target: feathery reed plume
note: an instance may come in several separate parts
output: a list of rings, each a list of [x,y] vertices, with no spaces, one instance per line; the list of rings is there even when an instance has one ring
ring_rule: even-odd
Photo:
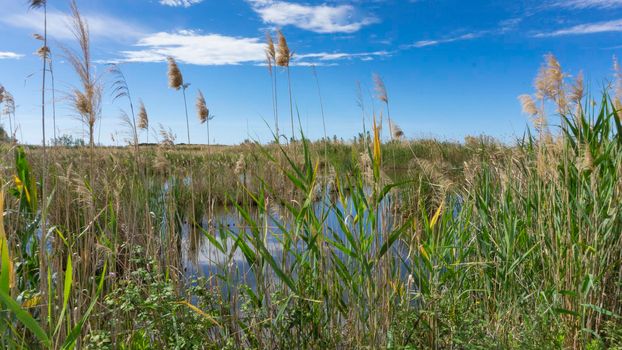
[[[280,139],[279,127],[277,91],[276,87],[277,75],[273,73],[273,68],[276,64],[277,59],[275,45],[271,33],[267,31],[266,34],[266,60],[270,77],[271,77],[273,110],[275,125],[275,134],[277,138],[277,144]]]
[[[171,128],[166,129],[162,124],[159,124],[159,133],[162,138],[160,142],[161,145],[166,146],[173,146],[175,145],[176,137]]]
[[[289,99],[290,105],[290,114],[291,134],[292,132],[291,141],[295,140],[294,120],[293,115],[293,108],[292,93],[291,82],[290,65],[290,61],[292,57],[292,54],[290,50],[285,37],[281,30],[277,30],[278,44],[278,54],[276,58],[276,62],[277,66],[283,67],[287,70],[288,80]]]
[[[168,69],[169,87],[178,90],[183,87],[184,83],[182,74],[174,58],[172,57],[167,57],[168,65]]]
[[[576,80],[572,87],[571,92],[569,97],[572,102],[576,104],[580,104],[584,96],[584,78],[582,70],[577,76]]]
[[[562,89],[563,77],[563,73],[560,65],[555,56],[551,54],[547,54],[545,57],[545,62],[541,67],[535,81],[536,93],[537,99],[549,99],[555,101]]]
[[[521,103],[521,107],[523,112],[531,117],[533,123],[535,128],[540,134],[544,133],[547,127],[547,121],[546,117],[541,109],[538,109],[534,100],[531,95],[523,94],[518,97],[519,102]]]
[[[206,102],[203,93],[199,89],[197,96],[196,104],[197,114],[199,120],[201,124],[203,124],[207,122],[209,115],[209,111],[206,105]]]
[[[271,74],[272,72],[272,68],[273,64],[276,64],[276,51],[274,43],[272,36],[270,32],[266,32],[266,50],[265,48],[268,67]]]
[[[395,123],[394,122],[391,126],[392,128],[391,133],[392,131],[393,138],[397,140],[401,140],[404,136],[405,135],[402,129]]]
[[[385,103],[389,103],[387,91],[384,81],[378,74],[374,73],[373,76],[374,83],[375,85],[376,95],[379,100]]]
[[[564,78],[565,76],[559,63],[553,54],[547,54],[545,57],[545,62],[541,67],[535,81],[536,93],[537,98],[543,101],[548,99],[556,103],[558,112],[563,115],[568,113],[568,102],[566,97],[566,93],[564,89]]]
[[[121,98],[127,98],[129,103],[131,114],[131,119],[129,125],[132,129],[133,133],[133,143],[135,147],[136,152],[138,152],[138,136],[137,125],[133,102],[128,84],[124,74],[121,70],[117,64],[110,64],[108,68],[108,72],[115,78],[112,84],[113,91],[112,92],[113,98],[113,102]]]
[[[276,65],[283,67],[289,67],[292,56],[286,38],[281,30],[277,30],[278,44],[278,54],[276,58]]]
[[[525,94],[518,96],[519,101],[520,101],[523,113],[524,113],[531,116],[535,116],[540,113],[539,112],[539,111],[532,96]]]
[[[141,101],[140,101],[138,117],[138,123],[137,127],[142,130],[147,130],[149,125],[149,120],[147,111],[143,102]]]
[[[47,2],[46,0],[30,0],[29,3],[30,8],[33,9],[39,8],[45,6]]]
[[[376,97],[385,104],[387,111],[387,118],[389,126],[389,130],[391,141],[393,141],[393,136],[392,131],[393,129],[392,124],[392,120],[390,114],[389,104],[389,100],[387,91],[386,86],[383,80],[380,75],[373,73],[373,79],[376,93]]]
[[[188,144],[191,143],[190,139],[188,111],[186,93],[186,89],[191,85],[188,83],[184,83],[183,76],[174,58],[169,56],[167,57],[168,65],[168,71],[169,87],[179,91],[181,88],[184,100],[185,113],[187,125],[187,136]]]
[[[4,105],[2,113],[6,115],[9,120],[9,130],[11,138],[14,139],[15,137],[13,126],[13,122],[11,116],[15,119],[15,102],[13,97],[11,93],[6,90],[0,85],[0,103],[3,103]]]
[[[71,1],[71,30],[75,38],[79,45],[79,51],[77,52],[64,48],[68,61],[74,69],[78,76],[82,85],[81,89],[74,88],[71,99],[73,103],[73,107],[78,113],[84,125],[88,127],[90,148],[93,150],[94,146],[94,131],[95,125],[100,116],[101,110],[101,105],[102,87],[93,71],[93,66],[91,58],[90,35],[88,24],[79,11],[75,0]]]

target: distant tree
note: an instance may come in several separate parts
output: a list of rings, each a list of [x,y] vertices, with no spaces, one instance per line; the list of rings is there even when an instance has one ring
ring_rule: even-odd
[[[52,143],[54,146],[69,147],[82,147],[86,144],[85,143],[83,139],[75,138],[71,135],[66,134],[53,139]]]

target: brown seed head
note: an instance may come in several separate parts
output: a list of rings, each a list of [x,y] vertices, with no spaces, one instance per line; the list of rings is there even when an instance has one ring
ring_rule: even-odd
[[[139,118],[138,124],[138,128],[144,130],[148,129],[149,121],[147,112],[143,102],[141,100],[140,104],[138,116]]]
[[[278,40],[278,55],[276,59],[276,65],[283,67],[288,67],[292,56],[285,37],[279,29],[277,32]]]
[[[29,0],[29,7],[32,9],[39,8],[45,5],[46,4],[46,0]]]
[[[373,77],[375,88],[377,94],[377,98],[381,101],[385,103],[388,103],[388,96],[387,92],[386,87],[382,78],[378,74],[374,74]]]
[[[540,69],[535,81],[536,93],[538,99],[547,99],[556,100],[562,92],[562,88],[564,75],[560,65],[555,56],[551,54],[547,54],[545,57],[545,64]]]
[[[200,90],[199,89],[196,102],[196,106],[198,118],[201,123],[202,124],[206,122],[208,120],[209,116],[209,110],[206,105],[206,102],[204,96]]]
[[[391,125],[391,131],[394,139],[399,140],[401,140],[404,136],[405,135],[402,129],[394,122]]]
[[[44,59],[48,57],[50,53],[50,50],[48,46],[41,46],[37,51],[37,55],[42,58],[44,58]]]
[[[533,116],[537,115],[539,112],[534,100],[533,100],[532,96],[524,94],[525,95],[520,95],[518,98],[521,104],[522,109],[523,113]]]
[[[184,85],[183,77],[181,72],[176,62],[173,57],[167,57],[168,65],[168,71],[169,87],[178,90]]]
[[[576,104],[580,104],[584,96],[584,79],[583,72],[580,72],[577,77],[575,81],[575,83],[572,87],[572,90],[570,96],[570,100]]]

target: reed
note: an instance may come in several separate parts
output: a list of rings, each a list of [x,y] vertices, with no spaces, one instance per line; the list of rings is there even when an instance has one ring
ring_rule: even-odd
[[[174,58],[172,57],[167,57],[168,65],[168,69],[169,87],[178,91],[182,90],[184,101],[185,113],[187,125],[187,136],[188,144],[191,144],[190,138],[189,125],[189,121],[187,103],[186,94],[186,90],[190,85],[189,83],[185,83],[181,72]]]
[[[291,138],[292,141],[295,141],[295,131],[293,109],[292,91],[291,76],[290,66],[291,60],[293,55],[289,48],[286,38],[283,33],[279,30],[277,30],[278,46],[277,48],[276,65],[282,67],[287,71],[290,112]]]

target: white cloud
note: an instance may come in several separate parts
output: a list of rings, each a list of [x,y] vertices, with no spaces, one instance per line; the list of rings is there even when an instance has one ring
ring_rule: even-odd
[[[407,45],[406,48],[421,48],[430,46],[434,46],[446,43],[475,39],[481,37],[485,32],[481,32],[479,33],[469,33],[454,37],[440,39],[432,40],[424,40],[418,41],[410,45]]]
[[[122,40],[130,40],[141,36],[144,31],[141,27],[128,23],[116,18],[104,15],[85,14],[83,17],[87,21],[90,31],[91,36],[95,38],[104,38],[117,41]],[[39,11],[32,11],[27,13],[21,13],[10,15],[0,19],[1,22],[14,27],[31,30],[33,34],[43,32],[43,14]],[[48,22],[48,34],[52,37],[60,40],[73,39],[74,37],[69,26],[71,20],[70,16],[64,13],[56,11],[49,11],[47,20]]]
[[[599,33],[610,32],[622,32],[622,20],[614,20],[612,21],[600,22],[577,25],[575,26],[551,32],[545,33],[539,33],[533,36],[538,37],[552,37],[568,35],[579,35]]]
[[[622,0],[561,0],[563,1],[558,1],[553,4],[554,7],[562,7],[574,9],[599,8],[609,8],[618,7],[622,6]]]
[[[177,7],[183,6],[184,7],[189,7],[195,4],[201,3],[204,0],[160,0],[160,4],[168,6]]]
[[[23,57],[24,57],[24,55],[15,53],[13,52],[0,51],[0,59],[19,59]]]
[[[142,38],[136,43],[137,50],[121,51],[121,58],[108,62],[164,62],[168,56],[174,57],[181,62],[188,64],[201,65],[234,65],[247,63],[254,64],[262,64],[265,60],[265,45],[261,39],[257,38],[234,37],[217,34],[203,34],[197,31],[183,30],[171,33],[163,32],[151,34]],[[336,61],[356,59],[367,60],[390,55],[388,51],[378,51],[374,52],[352,53],[335,52],[331,53],[322,52],[318,53],[296,54],[291,64],[300,66],[311,65],[327,65],[336,64]]]
[[[351,33],[356,32],[365,26],[378,22],[377,18],[360,14],[358,10],[352,5],[342,5],[332,6],[324,4],[320,5],[308,5],[298,4],[277,0],[248,0],[255,12],[257,12],[265,23],[281,26],[291,25],[302,29],[320,33]]]
[[[139,40],[136,46],[143,48],[139,50],[129,51],[123,51],[123,61],[130,62],[160,62],[165,60],[167,56],[172,56],[184,63],[200,65],[229,65],[260,61],[265,58],[264,45],[258,38],[243,38],[226,36],[218,34],[201,34],[194,31],[183,30],[171,33],[161,32],[148,35]]]
[[[328,61],[350,59],[358,58],[362,60],[368,60],[369,58],[389,56],[391,52],[385,51],[376,51],[374,52],[352,53],[324,53],[326,52],[318,53],[304,54],[298,55],[294,55],[294,60],[299,60],[316,59],[322,61]]]

